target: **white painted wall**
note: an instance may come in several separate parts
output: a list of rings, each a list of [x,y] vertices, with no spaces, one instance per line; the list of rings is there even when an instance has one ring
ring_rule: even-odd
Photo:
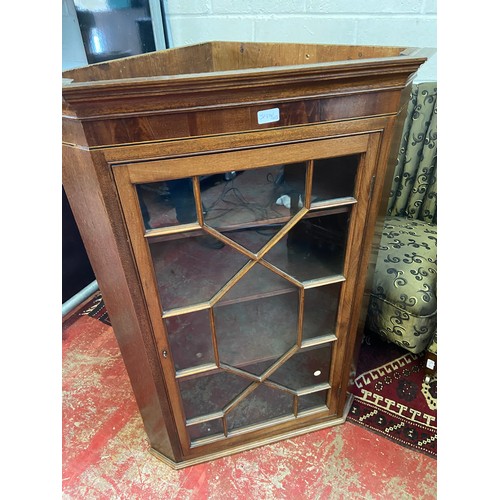
[[[436,24],[437,12],[437,0],[162,0],[168,16],[172,47],[181,46],[213,40],[238,41],[315,43],[406,46],[435,48],[437,44]],[[421,67],[416,77],[415,82],[437,80],[436,55]]]
[[[377,45],[411,46],[435,48],[437,44],[437,13],[436,0],[161,0],[168,15],[169,35],[170,46],[174,47],[214,40],[241,41],[257,41]],[[63,0],[63,68],[69,68],[86,64],[85,52],[80,37],[72,0]],[[415,82],[437,80],[437,57],[433,56],[418,72]]]

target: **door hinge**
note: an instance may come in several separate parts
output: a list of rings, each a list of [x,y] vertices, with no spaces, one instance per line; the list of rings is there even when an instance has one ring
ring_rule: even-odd
[[[373,175],[370,182],[369,194],[368,199],[370,200],[372,197],[374,190],[375,185],[376,175]]]

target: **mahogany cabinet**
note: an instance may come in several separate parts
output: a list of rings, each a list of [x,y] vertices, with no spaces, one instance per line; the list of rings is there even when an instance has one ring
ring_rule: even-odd
[[[412,79],[425,58],[419,50],[389,47],[213,42],[110,61],[64,72],[63,78],[63,183],[106,304],[151,445],[151,451],[176,469],[344,422],[350,405],[349,378],[355,368],[357,342],[375,225],[394,160]]]

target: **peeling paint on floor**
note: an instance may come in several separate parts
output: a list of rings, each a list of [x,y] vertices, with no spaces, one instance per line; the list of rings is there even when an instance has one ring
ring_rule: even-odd
[[[63,327],[63,461],[62,482],[63,500],[104,500],[162,499],[195,500],[203,499],[224,500],[292,500],[419,499],[424,500],[436,498],[437,464],[435,459],[401,446],[350,422],[203,464],[175,471],[149,453],[147,439],[113,332],[111,327],[88,316],[82,316]]]

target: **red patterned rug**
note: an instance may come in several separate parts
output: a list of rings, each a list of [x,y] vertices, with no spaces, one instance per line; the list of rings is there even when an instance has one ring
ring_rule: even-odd
[[[363,341],[360,352],[356,377],[351,391],[355,398],[347,419],[404,446],[433,457],[437,457],[437,380],[432,378],[429,384],[424,383],[424,367],[425,359],[423,354],[415,355],[395,345],[387,343],[374,334],[367,332]]]
[[[402,445],[432,457],[437,457],[437,381],[433,378],[428,385],[424,383],[424,355],[415,355],[393,344],[386,343],[376,335],[366,332],[361,346],[356,377],[351,391],[354,397],[348,420]],[[99,293],[81,313],[93,317],[106,324],[111,325],[102,297]]]

